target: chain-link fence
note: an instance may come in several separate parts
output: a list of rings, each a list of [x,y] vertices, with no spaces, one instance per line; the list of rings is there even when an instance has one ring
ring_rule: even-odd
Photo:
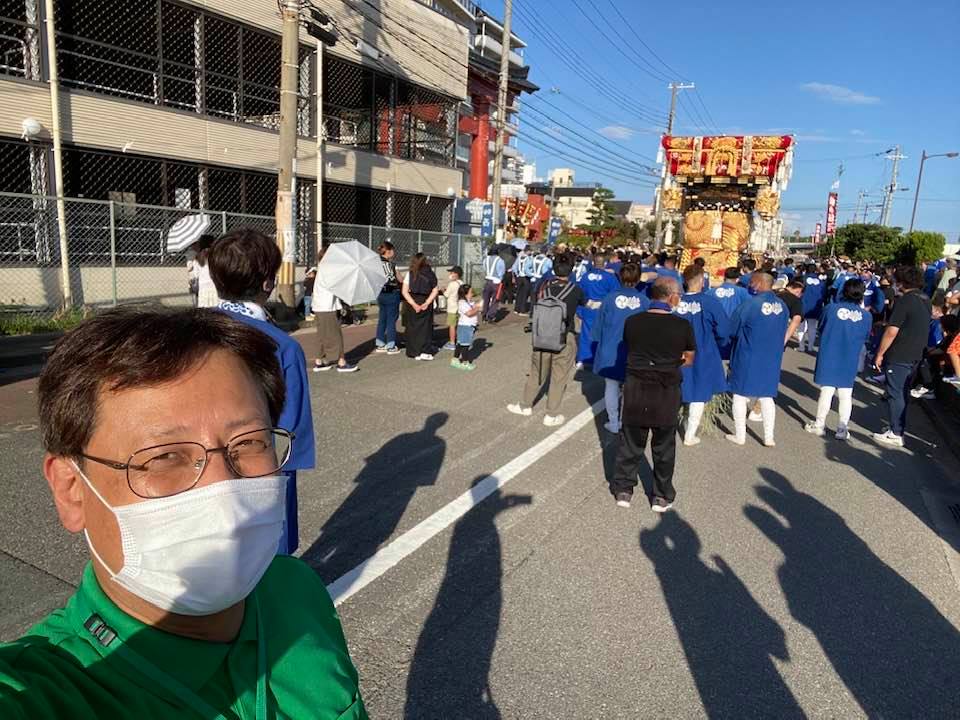
[[[73,306],[103,307],[121,304],[151,302],[185,306],[191,303],[185,253],[167,251],[169,229],[182,218],[204,212],[210,219],[209,233],[217,235],[242,227],[253,227],[272,237],[276,234],[273,216],[211,211],[102,200],[67,198],[63,203],[67,240],[67,273]],[[62,307],[64,286],[57,199],[52,196],[0,193],[0,314],[51,315]],[[471,283],[482,256],[481,239],[473,236],[378,226],[324,223],[323,236],[326,243],[356,240],[373,250],[386,239],[396,245],[398,265],[405,265],[415,252],[424,252],[436,269],[462,264]],[[298,221],[297,262],[301,269],[314,263],[316,238],[313,222]]]
[[[408,263],[414,254],[422,251],[435,269],[440,270],[457,264],[464,268],[466,281],[472,284],[482,278],[483,239],[472,235],[400,228],[392,228],[352,224],[324,222],[323,227],[323,238],[325,244],[354,240],[374,250],[384,241],[392,242],[396,252],[395,262],[401,268]]]

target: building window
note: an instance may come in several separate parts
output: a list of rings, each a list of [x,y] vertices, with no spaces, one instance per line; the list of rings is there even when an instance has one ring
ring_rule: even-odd
[[[41,80],[41,43],[40,38],[41,28],[39,18],[38,3],[24,0],[0,0],[0,75],[10,75],[32,80]]]
[[[328,141],[367,151],[451,167],[454,163],[457,132],[457,102],[449,97],[357,64],[328,55],[324,59],[324,133]]]
[[[275,232],[276,175],[231,168],[179,162],[131,154],[94,151],[67,146],[64,150],[64,174],[70,254],[80,263],[97,264],[109,262],[110,228],[108,201],[114,201],[117,260],[122,264],[155,263],[180,263],[182,258],[165,253],[164,241],[170,226],[190,211],[206,210],[216,214],[212,219],[211,233],[249,225],[271,235]],[[46,183],[50,146],[45,144],[0,140],[0,166],[7,170],[0,175],[0,193],[17,193],[23,196],[0,195],[0,262],[49,263],[58,262],[56,207]],[[316,186],[312,180],[297,178],[298,263],[312,263],[316,250],[315,200]]]
[[[362,186],[325,182],[323,186],[323,223],[397,228],[449,233],[451,226],[452,202],[447,198],[381,190]]]
[[[57,45],[62,85],[272,129],[279,126],[281,36],[243,25],[197,9],[165,1],[132,3],[122,0],[56,0]],[[298,115],[298,133],[311,135],[311,96],[313,48],[300,45],[300,109]],[[0,0],[0,17],[3,4],[22,0]]]

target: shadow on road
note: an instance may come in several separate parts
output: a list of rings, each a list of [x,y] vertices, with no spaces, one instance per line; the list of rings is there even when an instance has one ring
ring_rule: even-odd
[[[777,573],[792,616],[812,631],[837,673],[868,717],[902,718],[913,717],[942,718],[957,716],[956,693],[946,688],[957,687],[955,673],[960,664],[960,633],[923,594],[883,562],[847,525],[844,519],[810,495],[797,491],[783,475],[763,467],[759,471],[766,484],[756,487],[756,493],[768,507],[747,506],[745,514],[786,556]]]
[[[302,556],[328,584],[374,554],[383,542],[391,536],[418,488],[435,484],[446,453],[446,442],[435,433],[448,421],[448,413],[438,412],[428,417],[420,432],[398,434],[367,459],[355,481],[356,487],[324,525],[320,536]]]
[[[494,720],[502,717],[489,684],[490,668],[499,630],[502,601],[502,555],[500,538],[495,523],[497,515],[517,505],[530,504],[533,499],[528,495],[504,495],[498,490],[473,509],[455,525],[450,543],[445,573],[432,610],[425,623],[417,644],[407,680],[407,697],[404,717],[408,720],[442,718],[468,718],[472,720]],[[473,480],[475,485],[483,476]]]
[[[676,512],[664,514],[655,528],[640,531],[640,547],[653,565],[707,716],[715,718],[754,717],[797,718],[805,716],[771,658],[789,660],[784,631],[755,600],[743,583],[721,557],[713,555],[711,565],[700,559],[701,543],[695,530]]]

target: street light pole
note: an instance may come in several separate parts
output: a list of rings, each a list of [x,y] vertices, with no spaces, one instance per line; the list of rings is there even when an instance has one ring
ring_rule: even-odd
[[[908,232],[913,232],[914,224],[916,214],[919,194],[925,160],[934,157],[939,157],[956,158],[960,153],[956,152],[950,152],[931,155],[927,155],[924,149],[922,153],[917,182],[915,189],[915,194],[910,224]]]

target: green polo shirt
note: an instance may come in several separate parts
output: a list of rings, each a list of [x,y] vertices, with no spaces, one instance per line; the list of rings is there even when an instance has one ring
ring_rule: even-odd
[[[206,642],[175,635],[148,626],[123,613],[101,590],[90,563],[86,566],[80,586],[63,609],[55,611],[20,640],[0,645],[0,717],[4,720],[66,718],[73,720],[127,718],[142,720],[204,717],[114,653],[103,658],[92,635],[83,627],[92,612],[100,616],[126,646],[190,690],[229,719],[255,720],[258,655],[257,608],[265,637],[268,717],[282,719],[361,719],[368,718],[359,693],[358,676],[350,657],[338,616],[323,583],[307,565],[293,557],[277,557],[246,602],[244,621],[236,639],[227,643]]]

